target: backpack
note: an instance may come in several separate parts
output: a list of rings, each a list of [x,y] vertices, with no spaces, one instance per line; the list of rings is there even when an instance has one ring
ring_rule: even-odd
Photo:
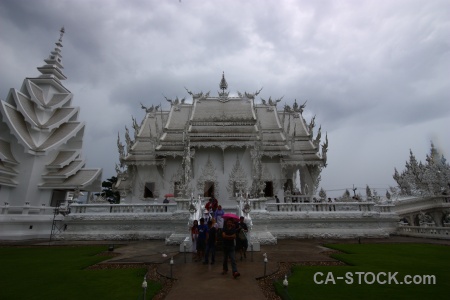
[[[238,238],[241,240],[246,240],[247,238],[245,233],[244,230],[241,229],[238,234]]]

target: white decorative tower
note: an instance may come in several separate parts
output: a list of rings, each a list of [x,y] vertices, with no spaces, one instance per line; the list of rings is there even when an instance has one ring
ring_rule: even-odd
[[[99,191],[101,187],[101,169],[84,169],[85,160],[81,157],[81,153],[85,123],[78,121],[79,108],[71,106],[73,95],[61,82],[67,78],[62,71],[63,67],[61,52],[64,28],[62,28],[55,49],[51,52],[44,65],[37,68],[42,75],[35,78],[26,78],[19,90],[11,89],[5,101],[0,102],[0,205],[20,206],[27,205],[31,207],[56,206],[58,202],[66,200],[71,197],[78,195],[80,191]]]

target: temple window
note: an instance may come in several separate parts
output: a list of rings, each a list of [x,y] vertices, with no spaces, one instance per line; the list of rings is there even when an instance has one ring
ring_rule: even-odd
[[[271,181],[266,181],[265,183],[264,196],[267,197],[273,197],[274,193],[273,195],[273,182]]]
[[[147,182],[145,183],[144,198],[154,198],[155,183],[153,182]]]

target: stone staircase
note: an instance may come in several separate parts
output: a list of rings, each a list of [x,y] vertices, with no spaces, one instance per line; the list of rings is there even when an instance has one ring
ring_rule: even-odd
[[[265,231],[252,231],[250,234],[250,239],[249,244],[248,251],[260,251],[260,245],[277,245],[277,238],[270,233]],[[192,244],[191,239],[189,234],[173,233],[165,240],[165,245],[179,245],[180,252],[190,252],[192,248]]]

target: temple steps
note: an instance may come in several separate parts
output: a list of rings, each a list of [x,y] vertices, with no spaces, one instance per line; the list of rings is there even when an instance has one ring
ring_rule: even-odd
[[[252,231],[250,237],[249,245],[248,247],[248,251],[260,251],[260,245],[277,245],[277,238],[269,232],[265,231]],[[166,245],[179,245],[180,249],[179,252],[190,252],[192,248],[192,244],[191,239],[189,234],[183,233],[174,233],[165,239]]]

